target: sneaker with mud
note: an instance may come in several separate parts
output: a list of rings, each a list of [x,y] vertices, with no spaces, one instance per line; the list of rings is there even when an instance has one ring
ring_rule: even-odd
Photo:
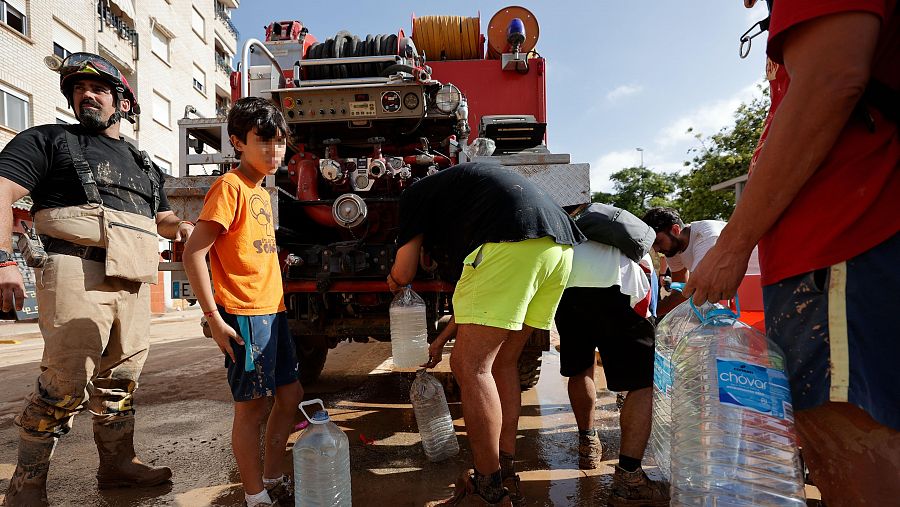
[[[579,460],[579,468],[585,470],[595,469],[599,467],[602,461],[602,444],[596,432],[588,435],[579,434],[579,444],[578,448]]]
[[[452,506],[459,507],[514,507],[508,493],[503,496],[498,502],[491,503],[485,499],[477,492],[473,476],[474,471],[470,469],[466,472],[462,474],[456,482],[453,495],[447,499],[434,502],[429,502],[426,507]]]
[[[669,505],[669,489],[666,483],[659,481],[652,481],[640,467],[633,472],[628,472],[616,465],[608,505],[612,507],[664,507]]]
[[[523,507],[525,504],[525,499],[521,491],[521,480],[518,474],[510,476],[503,479],[502,484],[507,489],[509,498],[513,507]]]
[[[273,502],[273,504],[283,506],[291,506],[295,505],[293,484],[290,475],[282,475],[282,478],[273,480],[264,479],[264,486]]]

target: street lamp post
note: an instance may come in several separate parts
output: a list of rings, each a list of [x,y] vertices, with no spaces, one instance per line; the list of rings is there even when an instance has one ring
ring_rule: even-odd
[[[642,147],[638,147],[634,149],[640,153],[640,167],[643,168],[644,166],[644,159],[643,154],[644,150]]]

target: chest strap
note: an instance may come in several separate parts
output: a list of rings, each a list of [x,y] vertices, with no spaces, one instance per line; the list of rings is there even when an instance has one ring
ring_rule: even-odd
[[[102,200],[99,194],[98,186],[94,178],[93,173],[84,155],[77,137],[68,130],[65,130],[66,143],[78,177],[89,203],[102,204]],[[152,203],[151,218],[157,213],[160,202],[160,191],[161,183],[159,175],[146,151],[139,151],[128,142],[129,150],[136,162],[149,179]]]
[[[88,203],[102,204],[102,200],[99,194],[98,187],[90,167],[84,156],[79,142],[76,136],[69,131],[65,130],[66,143],[78,177],[84,190]]]

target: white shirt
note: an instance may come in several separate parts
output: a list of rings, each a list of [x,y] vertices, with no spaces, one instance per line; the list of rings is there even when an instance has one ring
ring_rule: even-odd
[[[715,220],[704,220],[690,223],[689,243],[686,249],[682,252],[666,259],[672,273],[686,269],[694,271],[702,259],[715,244],[727,222]],[[757,247],[754,247],[748,264],[747,275],[760,275]]]
[[[615,247],[592,241],[587,241],[574,247],[572,269],[569,276],[567,287],[592,287],[601,288],[619,286],[621,293],[629,296],[632,307],[644,299],[650,290],[650,283],[648,278],[641,267],[622,253]],[[640,262],[647,266],[652,266],[650,258],[648,253]]]

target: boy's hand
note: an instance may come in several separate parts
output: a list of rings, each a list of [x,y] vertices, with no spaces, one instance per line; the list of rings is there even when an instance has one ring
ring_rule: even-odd
[[[226,354],[236,363],[236,359],[231,344],[231,339],[241,346],[245,344],[237,332],[223,320],[220,314],[216,311],[208,321],[213,339],[224,354]]]

